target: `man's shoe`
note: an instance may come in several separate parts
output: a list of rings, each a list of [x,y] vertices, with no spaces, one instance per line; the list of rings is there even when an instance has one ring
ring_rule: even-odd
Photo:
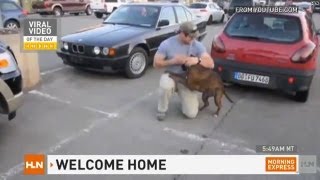
[[[163,121],[165,119],[166,115],[166,113],[164,112],[158,112],[157,114],[157,118],[159,121]]]

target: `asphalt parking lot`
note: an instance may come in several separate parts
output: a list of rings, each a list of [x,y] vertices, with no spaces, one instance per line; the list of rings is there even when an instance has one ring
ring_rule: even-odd
[[[66,67],[54,52],[40,53],[40,64],[42,81],[41,86],[26,95],[24,106],[19,110],[15,120],[8,122],[5,116],[1,116],[0,125],[0,178],[17,180],[24,179],[100,179],[125,180],[129,179],[140,180],[146,179],[167,180],[176,178],[180,180],[191,180],[195,179],[204,180],[242,180],[320,180],[320,161],[318,161],[318,174],[291,176],[173,176],[48,176],[23,176],[23,155],[27,153],[66,154],[110,154],[114,155],[125,154],[131,155],[146,154],[179,154],[183,152],[189,154],[255,154],[255,146],[266,144],[280,144],[297,145],[299,154],[320,156],[320,122],[319,118],[320,100],[320,74],[318,70],[314,78],[309,101],[303,104],[295,102],[281,93],[261,89],[235,86],[230,86],[227,90],[236,103],[232,105],[228,101],[224,101],[222,115],[214,120],[213,114],[215,107],[211,98],[210,107],[200,113],[196,119],[192,120],[185,119],[180,112],[177,95],[171,102],[167,119],[162,122],[158,122],[155,117],[157,102],[157,95],[158,81],[162,71],[150,67],[144,76],[139,79],[129,80],[118,74],[101,74],[85,72]],[[61,31],[63,35],[68,34],[82,28],[100,23],[102,19],[97,19],[93,16],[68,16],[61,18]],[[214,24],[207,27],[208,34],[203,42],[209,51],[214,35],[220,31],[224,24]],[[315,14],[316,27],[320,28],[320,14]]]

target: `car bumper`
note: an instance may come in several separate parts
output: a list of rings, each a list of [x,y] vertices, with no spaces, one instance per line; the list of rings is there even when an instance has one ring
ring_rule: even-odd
[[[125,56],[118,58],[110,58],[94,57],[90,57],[83,55],[76,54],[72,54],[67,52],[57,51],[57,55],[62,59],[65,64],[75,67],[84,68],[82,69],[102,70],[110,70],[110,68],[113,70],[123,69],[129,57],[130,56]]]
[[[313,12],[320,12],[320,5],[319,7],[315,7],[313,10]]]
[[[1,105],[2,105],[1,109],[1,113],[4,114],[8,114],[17,110],[21,106],[23,102],[23,98],[24,94],[22,90],[22,79],[19,71],[11,73],[4,75],[2,75],[0,79],[0,85],[1,93],[3,98],[2,99]]]
[[[219,72],[219,73],[224,81],[243,85],[260,87],[270,89],[274,89],[286,91],[292,91],[292,92],[308,90],[311,84],[315,71],[313,70],[294,70],[296,69],[291,70],[282,68],[268,67],[259,65],[255,65],[244,63],[236,62],[231,60],[215,59],[215,71]],[[269,83],[267,84],[239,80],[234,77],[235,72],[239,72],[258,75],[265,76],[269,76]],[[291,77],[295,78],[294,83],[289,83],[289,78]]]
[[[93,9],[91,10],[95,13],[107,13],[107,10],[105,9]]]
[[[49,8],[47,9],[33,9],[33,12],[36,13],[45,13],[52,12],[52,11],[51,7],[49,10]]]

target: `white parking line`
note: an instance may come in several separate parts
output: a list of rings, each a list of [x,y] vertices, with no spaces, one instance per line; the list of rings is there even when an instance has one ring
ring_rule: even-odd
[[[178,137],[179,137],[191,140],[192,141],[197,141],[201,142],[206,141],[209,143],[211,143],[221,148],[222,148],[226,149],[230,151],[233,150],[242,151],[248,153],[256,154],[256,151],[247,147],[243,147],[239,145],[222,141],[217,139],[211,138],[205,138],[198,135],[182,131],[166,127],[163,130],[172,134]]]
[[[65,100],[64,100],[61,98],[56,97],[51,95],[47,93],[44,93],[40,91],[36,90],[29,91],[30,94],[32,94],[40,96],[48,99],[51,100],[66,104],[70,105],[72,104],[71,101]],[[86,106],[80,106],[78,107],[92,112],[101,114],[105,115],[109,118],[114,118],[118,117],[118,113],[113,113],[107,112],[90,107]]]
[[[71,104],[71,102],[69,101],[64,100],[60,98],[56,97],[46,93],[41,92],[37,90],[28,91],[30,92],[28,93],[36,95],[52,100],[62,103],[67,104]]]
[[[50,74],[56,72],[67,68],[66,65],[65,67],[61,67],[49,70],[42,72],[39,74],[43,76],[44,75]]]
[[[94,108],[89,107],[85,106],[87,107],[81,107],[83,108],[90,111],[106,115],[108,118],[117,118],[118,117],[118,113],[111,113],[102,111]]]

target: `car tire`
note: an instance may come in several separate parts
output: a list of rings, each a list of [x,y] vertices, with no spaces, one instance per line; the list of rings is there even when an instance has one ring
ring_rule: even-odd
[[[100,19],[101,18],[103,17],[103,14],[101,13],[94,13],[96,17]]]
[[[75,16],[79,16],[80,13],[74,13]]]
[[[295,97],[294,95],[294,99],[298,102],[302,102],[303,103],[307,101],[308,99],[309,94],[309,90],[304,90],[306,91],[300,91],[296,92]]]
[[[225,18],[225,15],[223,13],[221,20],[220,18],[220,23],[223,23]]]
[[[38,14],[41,16],[47,16],[49,14],[47,13],[42,13],[44,12]]]
[[[64,13],[63,12],[61,8],[59,7],[55,7],[53,10],[53,12],[56,17],[60,17],[63,16]]]
[[[91,14],[92,16],[92,10],[90,6],[88,6],[85,11],[86,15],[90,16]]]
[[[4,23],[4,27],[10,29],[16,29],[20,28],[20,25],[17,21],[13,20],[9,20]]]
[[[208,20],[207,25],[211,25],[213,22],[213,18],[211,14]]]
[[[146,51],[143,48],[137,47],[131,51],[130,56],[126,63],[125,68],[125,74],[127,78],[131,79],[135,79],[141,77],[145,72],[147,68],[148,64],[148,55]]]

